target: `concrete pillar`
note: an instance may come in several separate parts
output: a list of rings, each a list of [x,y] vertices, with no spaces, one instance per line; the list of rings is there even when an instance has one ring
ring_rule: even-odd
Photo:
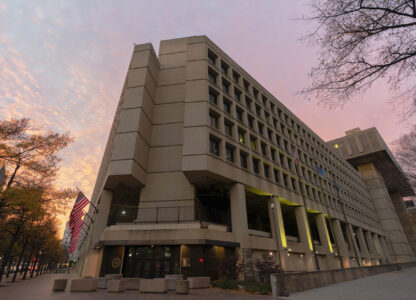
[[[237,240],[240,244],[240,255],[243,261],[244,279],[254,279],[254,271],[252,257],[252,249],[249,248],[248,227],[246,204],[245,192],[245,188],[243,184],[239,183],[235,183],[230,190],[230,199],[231,215],[232,231],[235,235]]]
[[[388,263],[394,263],[395,261],[395,259],[393,258],[392,260],[392,256],[394,257],[394,255],[392,255],[391,254],[388,248],[384,237],[383,236],[379,236],[379,238],[382,250],[385,256]]]
[[[317,268],[314,257],[312,241],[307,218],[304,206],[300,206],[295,208],[295,214],[299,233],[300,241],[303,245],[305,253],[305,258],[306,266],[307,270],[312,271],[317,270]]]
[[[278,262],[281,266],[282,270],[287,270],[286,254],[287,256],[287,243],[284,225],[284,221],[282,215],[280,201],[277,197],[271,197],[269,201],[269,216],[270,218],[272,235],[276,242],[277,246],[277,251],[276,251],[278,258]]]
[[[92,240],[91,247],[95,247],[99,241],[100,238],[102,233],[105,229],[107,226],[108,217],[111,205],[112,197],[112,191],[104,189],[102,192],[98,207],[98,212],[95,218],[93,229],[92,237],[91,242]]]
[[[316,214],[315,218],[322,246],[324,247],[326,254],[330,254],[333,253],[333,250],[329,235],[328,229],[326,224],[325,217],[323,214]]]
[[[376,250],[380,259],[383,264],[387,263],[387,260],[384,253],[383,252],[380,241],[378,237],[378,235],[373,233],[372,236]]]
[[[361,255],[360,250],[357,244],[357,239],[355,238],[355,234],[354,232],[351,224],[347,224],[348,236],[350,243],[354,252],[354,255],[358,261],[358,266],[362,266],[362,259]]]
[[[414,261],[415,259],[395,208],[392,200],[382,177],[373,163],[365,163],[367,164],[358,165],[357,167],[365,182],[377,212],[382,230],[388,238],[396,258],[399,263],[404,262]],[[392,261],[395,259],[392,252],[389,259]],[[392,194],[396,202],[399,196]]]
[[[332,226],[334,237],[336,241],[336,244],[338,248],[338,253],[342,258],[344,268],[349,268],[351,267],[351,263],[348,250],[345,242],[341,227],[340,221],[337,219],[333,219],[332,222]]]
[[[379,259],[377,251],[375,247],[374,242],[372,236],[372,235],[369,231],[365,231],[364,235],[368,246],[368,248],[371,258],[377,261]]]
[[[364,265],[369,266],[371,261],[371,257],[369,251],[369,250],[365,241],[364,235],[362,229],[358,227],[355,232],[361,252],[362,256],[365,257],[365,262],[363,262]]]

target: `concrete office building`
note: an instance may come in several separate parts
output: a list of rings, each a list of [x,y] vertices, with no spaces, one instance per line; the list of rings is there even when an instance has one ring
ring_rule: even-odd
[[[358,160],[352,161],[336,148],[334,143],[327,144],[217,46],[205,36],[193,37],[161,41],[157,57],[150,43],[135,46],[91,200],[99,208],[98,213],[90,212],[95,219],[81,249],[79,266],[81,274],[97,276],[109,273],[122,273],[128,277],[160,277],[165,274],[208,275],[217,279],[223,262],[236,253],[242,260],[244,278],[256,277],[254,261],[266,253],[287,271],[335,269],[398,262],[414,261],[414,256],[398,215],[391,200],[414,194],[405,181],[393,191],[377,170],[377,159],[362,163]],[[394,160],[378,135],[378,141],[390,159]],[[400,178],[404,178],[398,166],[393,163],[392,168]],[[352,154],[362,155],[353,149]]]

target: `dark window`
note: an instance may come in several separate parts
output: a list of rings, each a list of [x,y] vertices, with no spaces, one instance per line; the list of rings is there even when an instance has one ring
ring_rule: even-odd
[[[264,174],[266,178],[270,178],[270,170],[269,172],[270,167],[266,164],[264,164]]]
[[[221,71],[226,74],[228,73],[229,66],[225,63],[226,62],[221,61]]]
[[[288,166],[289,170],[292,170],[293,166],[292,163],[292,159],[288,158]]]
[[[243,80],[243,85],[246,92],[249,92],[249,83],[245,80]]]
[[[241,167],[247,169],[248,165],[247,164],[247,154],[243,154],[245,153],[240,152],[240,163]]]
[[[113,197],[111,203],[110,210],[108,215],[107,224],[108,226],[117,224],[118,223],[133,223],[135,219],[137,219],[138,208],[140,196],[140,193],[136,191],[130,191],[126,189],[116,188],[113,192]]]
[[[231,112],[231,103],[225,100],[223,101],[224,111],[230,114]]]
[[[215,128],[218,129],[218,116],[211,112],[209,115],[210,119],[210,126]]]
[[[284,154],[283,154],[279,152],[279,155],[280,163],[283,167],[284,165]]]
[[[276,150],[271,148],[271,157],[273,161],[276,161]]]
[[[246,105],[251,111],[252,108],[252,100],[250,98],[246,97],[245,96]]]
[[[260,106],[256,104],[255,106],[256,108],[256,114],[259,116],[261,116],[261,107]]]
[[[289,183],[288,176],[287,174],[283,173],[283,182],[285,187],[289,187]]]
[[[259,121],[258,123],[258,130],[261,135],[265,134],[264,133],[263,130],[264,128],[263,123],[262,125]]]
[[[253,94],[256,99],[258,98],[258,93],[259,93],[257,89],[253,88]]]
[[[269,128],[267,132],[268,136],[268,138],[271,142],[272,140],[272,132]]]
[[[221,154],[219,152],[219,142],[216,138],[210,137],[210,152],[213,154],[217,155]]]
[[[252,159],[253,165],[253,171],[258,174],[259,172],[259,160],[254,158]]]
[[[241,92],[239,90],[235,89],[234,90],[234,94],[235,98],[237,101],[241,101]]]
[[[226,159],[231,162],[234,162],[234,148],[228,145],[226,147]]]
[[[239,109],[237,109],[236,112],[238,121],[243,122],[243,111]]]
[[[275,182],[278,183],[279,183],[279,171],[277,169],[273,169]]]
[[[233,78],[234,82],[238,83],[240,76],[239,74],[234,71],[233,72]]]
[[[265,157],[267,154],[267,145],[263,143],[261,143],[261,147],[262,153]]]
[[[213,83],[214,84],[216,84],[217,80],[216,81],[217,77],[217,73],[216,75],[213,71],[209,70],[208,73],[208,77],[209,81]]]
[[[225,122],[225,131],[226,135],[230,136],[231,138],[233,135],[232,130],[233,124],[228,122]]]
[[[282,140],[280,135],[276,134],[276,140],[277,144],[281,147],[281,144]]]
[[[273,119],[273,125],[276,130],[277,128],[277,121],[274,117]]]
[[[210,51],[208,51],[208,60],[210,63],[215,65],[217,57],[215,54]]]
[[[209,102],[212,104],[217,105],[217,94],[213,93],[215,92],[209,91]]]
[[[249,127],[253,129],[254,127],[254,119],[252,117],[248,117],[248,121]]]
[[[262,96],[262,99],[263,105],[267,107],[267,98],[264,96]]]
[[[224,80],[222,80],[222,89],[225,93],[229,93],[229,88],[230,84]]]

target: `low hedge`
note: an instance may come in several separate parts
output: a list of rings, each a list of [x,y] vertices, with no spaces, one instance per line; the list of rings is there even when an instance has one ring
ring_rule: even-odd
[[[270,283],[265,283],[254,281],[229,280],[218,280],[212,282],[212,286],[227,290],[238,290],[242,288],[249,293],[265,295],[267,295],[271,293],[271,288]]]

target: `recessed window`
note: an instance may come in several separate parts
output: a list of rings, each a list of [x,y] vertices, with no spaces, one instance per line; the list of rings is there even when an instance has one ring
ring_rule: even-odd
[[[217,55],[216,55],[212,52],[209,49],[208,54],[208,60],[211,64],[215,65],[216,63]]]
[[[233,124],[227,121],[226,120],[224,124],[226,136],[227,135],[231,137],[233,136],[232,130],[233,128]]]
[[[258,130],[261,135],[264,135],[264,125],[262,123],[258,122]]]
[[[271,148],[270,152],[271,150],[271,156],[273,161],[276,161],[276,150],[272,148]]]
[[[234,95],[236,100],[240,102],[241,100],[241,92],[237,89],[235,87],[234,91]]]
[[[218,97],[217,93],[216,93],[212,90],[210,90],[209,93],[209,102],[214,105],[217,105],[218,99],[217,101]]]
[[[267,145],[265,143],[261,143],[261,150],[263,155],[266,156],[267,156]]]
[[[210,126],[217,129],[219,128],[218,123],[218,119],[219,119],[218,115],[217,115],[212,112],[211,111],[209,115],[210,121]]]
[[[276,140],[277,144],[281,147],[282,139],[280,135],[276,134]]]
[[[223,103],[224,111],[228,113],[229,114],[231,114],[231,102],[228,101],[224,99]]]
[[[254,118],[249,116],[248,117],[248,123],[250,128],[253,129],[254,127]]]
[[[266,178],[270,178],[270,168],[267,164],[263,164],[264,170],[264,174]]]
[[[253,165],[253,171],[258,174],[259,172],[259,160],[255,158],[252,159]]]
[[[263,105],[267,107],[267,98],[264,96],[262,96],[262,99]]]
[[[279,152],[279,155],[280,163],[283,167],[285,164],[284,162],[285,158],[284,154],[283,154]]]
[[[213,71],[210,69],[209,68],[208,75],[208,79],[211,83],[216,84],[217,82],[217,74]]]
[[[223,92],[228,93],[229,93],[230,85],[227,81],[223,80],[222,81],[222,88]]]
[[[210,136],[210,153],[214,154],[218,156],[220,155],[219,146],[219,140],[216,138],[212,136]]]
[[[246,97],[245,96],[246,105],[251,111],[252,108],[252,100],[250,98]]]
[[[258,99],[258,95],[259,93],[257,89],[253,87],[253,96],[257,99]]]
[[[256,114],[259,116],[261,116],[261,107],[260,106],[256,104],[255,106],[256,108]]]
[[[249,83],[245,80],[243,80],[243,85],[246,92],[249,92]]]
[[[233,75],[232,76],[235,83],[238,83],[240,76],[237,72],[233,71]]]
[[[271,142],[272,140],[272,130],[268,129],[267,132],[268,138]]]
[[[229,66],[223,61],[221,61],[221,71],[226,74],[228,74]]]
[[[241,130],[238,130],[238,134],[239,142],[243,144],[245,144],[245,132]]]
[[[283,174],[283,182],[285,187],[289,187],[289,182],[288,175],[284,173]]]
[[[235,151],[233,147],[229,145],[226,145],[226,159],[231,162],[234,162],[234,151]]]
[[[277,121],[274,117],[273,119],[273,125],[276,130],[277,128]]]
[[[256,143],[256,139],[254,137],[250,137],[250,145],[252,150],[255,151],[257,150]]]
[[[279,183],[279,171],[277,169],[273,169],[274,177],[275,182],[278,183]]]
[[[242,152],[240,152],[240,163],[241,167],[246,169],[248,168],[247,159],[248,155]]]
[[[243,111],[241,109],[237,109],[236,112],[237,117],[238,121],[243,122]]]

